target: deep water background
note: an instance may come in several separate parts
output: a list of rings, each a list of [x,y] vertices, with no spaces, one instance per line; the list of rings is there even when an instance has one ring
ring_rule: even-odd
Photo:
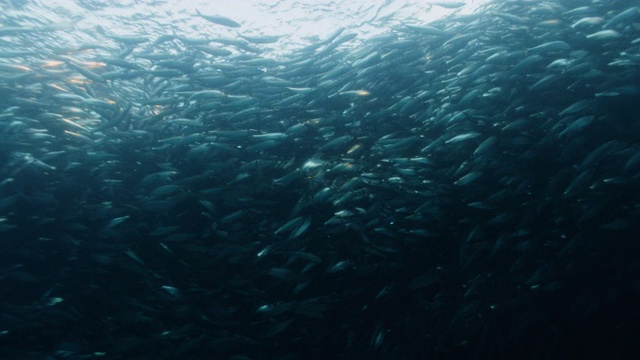
[[[0,37],[0,356],[4,359],[286,359],[631,358],[638,350],[639,314],[640,116],[640,10],[630,1],[516,1],[469,2],[474,8],[448,9],[433,4],[392,1],[376,3],[318,2],[229,3],[152,1],[4,2],[2,6]],[[232,29],[196,16],[196,11],[228,17],[243,25]],[[536,52],[532,47],[561,40],[568,48]],[[603,41],[586,37],[606,28],[619,35]],[[602,18],[591,26],[571,26],[584,17]],[[612,24],[611,19],[627,10],[625,20]],[[559,58],[567,61],[559,69],[548,66]]]

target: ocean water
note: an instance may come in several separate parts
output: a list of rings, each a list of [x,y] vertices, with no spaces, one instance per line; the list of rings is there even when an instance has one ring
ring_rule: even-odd
[[[13,1],[0,3],[0,358],[5,359],[480,359],[633,358],[640,333],[640,242],[640,3],[636,1],[386,1],[382,2],[299,1]]]

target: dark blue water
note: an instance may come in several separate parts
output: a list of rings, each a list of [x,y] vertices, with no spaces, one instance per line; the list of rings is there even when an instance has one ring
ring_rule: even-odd
[[[447,18],[426,23],[403,17],[406,7],[390,1],[353,14],[353,20],[315,37],[251,31],[249,16],[180,10],[170,26],[152,20],[169,2],[137,4],[85,2],[72,5],[101,14],[105,23],[92,27],[69,8],[52,8],[33,2],[3,4],[0,52],[0,356],[4,359],[235,359],[630,358],[638,349],[640,170],[640,4],[624,1],[494,1],[467,15],[457,2],[424,4],[425,12],[450,7]]]

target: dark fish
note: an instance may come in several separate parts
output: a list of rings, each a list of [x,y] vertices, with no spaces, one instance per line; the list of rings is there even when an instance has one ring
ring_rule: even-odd
[[[210,22],[220,25],[227,26],[225,27],[237,28],[241,26],[240,24],[236,22],[231,19],[221,16],[217,15],[205,15],[196,10],[198,16],[199,16]]]

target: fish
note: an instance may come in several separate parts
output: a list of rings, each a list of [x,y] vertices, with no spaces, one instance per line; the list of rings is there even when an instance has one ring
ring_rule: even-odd
[[[449,9],[455,9],[463,7],[466,5],[466,2],[462,1],[427,1],[426,4],[431,5],[437,6]]]
[[[207,15],[200,13],[200,11],[196,9],[196,12],[198,16],[212,23],[232,28],[238,28],[242,25],[233,20],[229,18],[223,16],[217,15]]]
[[[131,217],[129,216],[131,215],[127,215],[123,216],[111,219],[109,222],[106,226],[110,228],[113,227],[114,227],[122,223]]]
[[[609,29],[607,30],[602,30],[585,36],[589,39],[602,40],[609,40],[616,39],[622,36],[618,31]]]

